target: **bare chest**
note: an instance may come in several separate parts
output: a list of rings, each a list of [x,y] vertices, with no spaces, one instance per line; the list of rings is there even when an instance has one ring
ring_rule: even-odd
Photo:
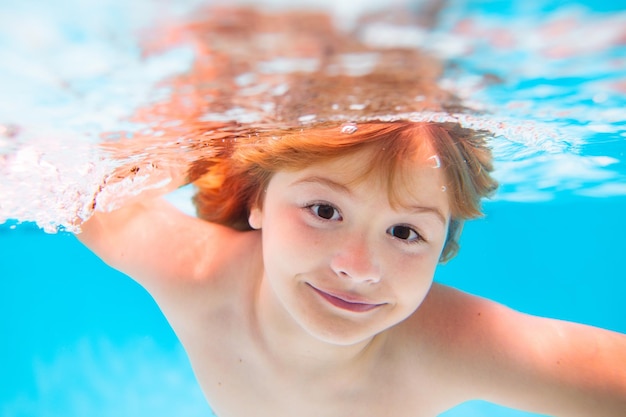
[[[410,373],[395,363],[382,358],[379,363],[356,369],[344,369],[303,367],[298,363],[277,363],[263,352],[238,337],[229,337],[227,341],[216,335],[220,340],[206,340],[203,344],[187,349],[198,380],[209,403],[218,417],[291,417],[296,415],[300,417],[328,417],[435,416],[446,409],[434,384],[429,384],[427,379]]]

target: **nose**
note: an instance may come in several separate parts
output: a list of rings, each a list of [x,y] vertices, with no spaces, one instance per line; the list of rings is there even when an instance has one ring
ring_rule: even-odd
[[[339,244],[336,251],[331,260],[331,267],[337,276],[343,278],[350,279],[356,282],[375,283],[379,282],[381,278],[381,271],[376,259],[377,257],[372,246],[363,239],[357,237],[356,239],[346,239]]]

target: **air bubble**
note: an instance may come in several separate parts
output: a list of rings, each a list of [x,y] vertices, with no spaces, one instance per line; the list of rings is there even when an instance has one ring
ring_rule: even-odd
[[[438,155],[433,155],[428,158],[428,160],[433,160],[433,164],[432,168],[436,168],[436,169],[441,167],[441,163],[440,159]]]
[[[301,116],[298,118],[299,122],[304,123],[314,122],[317,117],[315,114],[308,114],[310,115],[305,115]]]
[[[346,123],[342,125],[341,129],[341,133],[344,134],[351,134],[355,133],[358,129],[356,123]]]

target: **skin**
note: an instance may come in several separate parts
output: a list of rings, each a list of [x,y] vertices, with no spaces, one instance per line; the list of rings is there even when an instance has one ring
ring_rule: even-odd
[[[239,232],[184,215],[163,201],[140,202],[115,212],[98,214],[87,222],[78,238],[109,264],[137,280],[153,295],[186,349],[199,382],[215,412],[219,417],[280,416],[373,416],[434,416],[469,399],[483,399],[516,408],[557,416],[622,416],[626,406],[626,339],[623,335],[585,326],[525,315],[500,305],[432,282],[446,235],[450,212],[443,174],[423,157],[410,168],[411,180],[405,183],[399,204],[390,204],[384,182],[373,175],[358,179],[364,155],[357,154],[295,171],[276,172],[266,189],[263,206],[251,209],[250,223],[257,231]]]

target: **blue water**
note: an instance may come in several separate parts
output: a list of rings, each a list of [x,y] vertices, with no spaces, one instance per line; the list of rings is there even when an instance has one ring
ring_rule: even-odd
[[[209,410],[196,384],[182,349],[159,310],[147,293],[131,280],[106,266],[68,234],[49,235],[23,224],[13,231],[4,225],[0,230],[0,331],[4,343],[0,343],[0,416],[5,417],[57,416],[62,417],[136,417],[207,416]],[[440,281],[498,301],[524,312],[585,323],[626,333],[626,308],[623,301],[626,294],[623,257],[624,249],[626,198],[580,198],[561,202],[520,204],[499,202],[486,204],[486,218],[467,224],[458,257],[440,269],[436,277]],[[529,417],[533,415],[476,401],[446,413],[445,417]]]
[[[499,61],[493,50],[477,49],[478,53],[453,58],[470,74],[487,71],[504,77],[507,82],[472,92],[491,106],[503,107],[499,115],[509,121],[527,116],[539,124],[532,141],[496,141],[497,173],[503,188],[493,201],[485,203],[485,218],[466,224],[458,257],[438,269],[436,280],[532,314],[575,321],[626,333],[626,270],[623,262],[626,202],[626,92],[615,92],[604,82],[626,80],[624,41],[616,47],[594,52],[583,60],[541,61],[536,74],[531,60],[517,49]],[[106,266],[67,233],[47,234],[33,224],[10,221],[0,226],[0,417],[162,417],[211,416],[179,343],[152,298],[130,279]],[[479,13],[482,23],[498,22],[504,17],[519,25],[516,13],[533,7],[516,2],[463,2],[465,12]],[[530,417],[535,415],[474,401],[447,412],[444,417]],[[71,98],[50,94],[35,103],[46,111],[52,102],[60,112],[36,120],[49,125],[50,119],[77,122],[66,118],[76,108],[67,109],[57,103],[72,103]],[[616,13],[626,10],[624,1],[603,2],[577,1],[579,5],[600,13]],[[0,105],[0,129],[8,120],[9,109],[30,108],[34,102],[11,101]],[[65,36],[81,42],[90,37],[84,26],[67,26]],[[560,9],[562,2],[542,1],[534,13],[549,13]],[[133,45],[115,39],[123,54],[116,61],[132,60]],[[117,86],[115,79],[85,78],[84,93],[96,82]],[[99,130],[102,120],[94,117],[78,121]],[[509,100],[532,106],[507,109]],[[0,130],[0,169],[3,155],[3,138]],[[35,193],[22,196],[25,202],[37,199]],[[554,138],[539,135],[543,131],[556,133]],[[0,209],[9,197],[0,194]],[[126,15],[119,27],[133,19]],[[105,22],[120,16],[114,12]],[[119,75],[112,66],[108,74]],[[109,99],[119,99],[104,90]],[[0,1],[0,9],[10,4]],[[0,84],[4,68],[0,66]]]

